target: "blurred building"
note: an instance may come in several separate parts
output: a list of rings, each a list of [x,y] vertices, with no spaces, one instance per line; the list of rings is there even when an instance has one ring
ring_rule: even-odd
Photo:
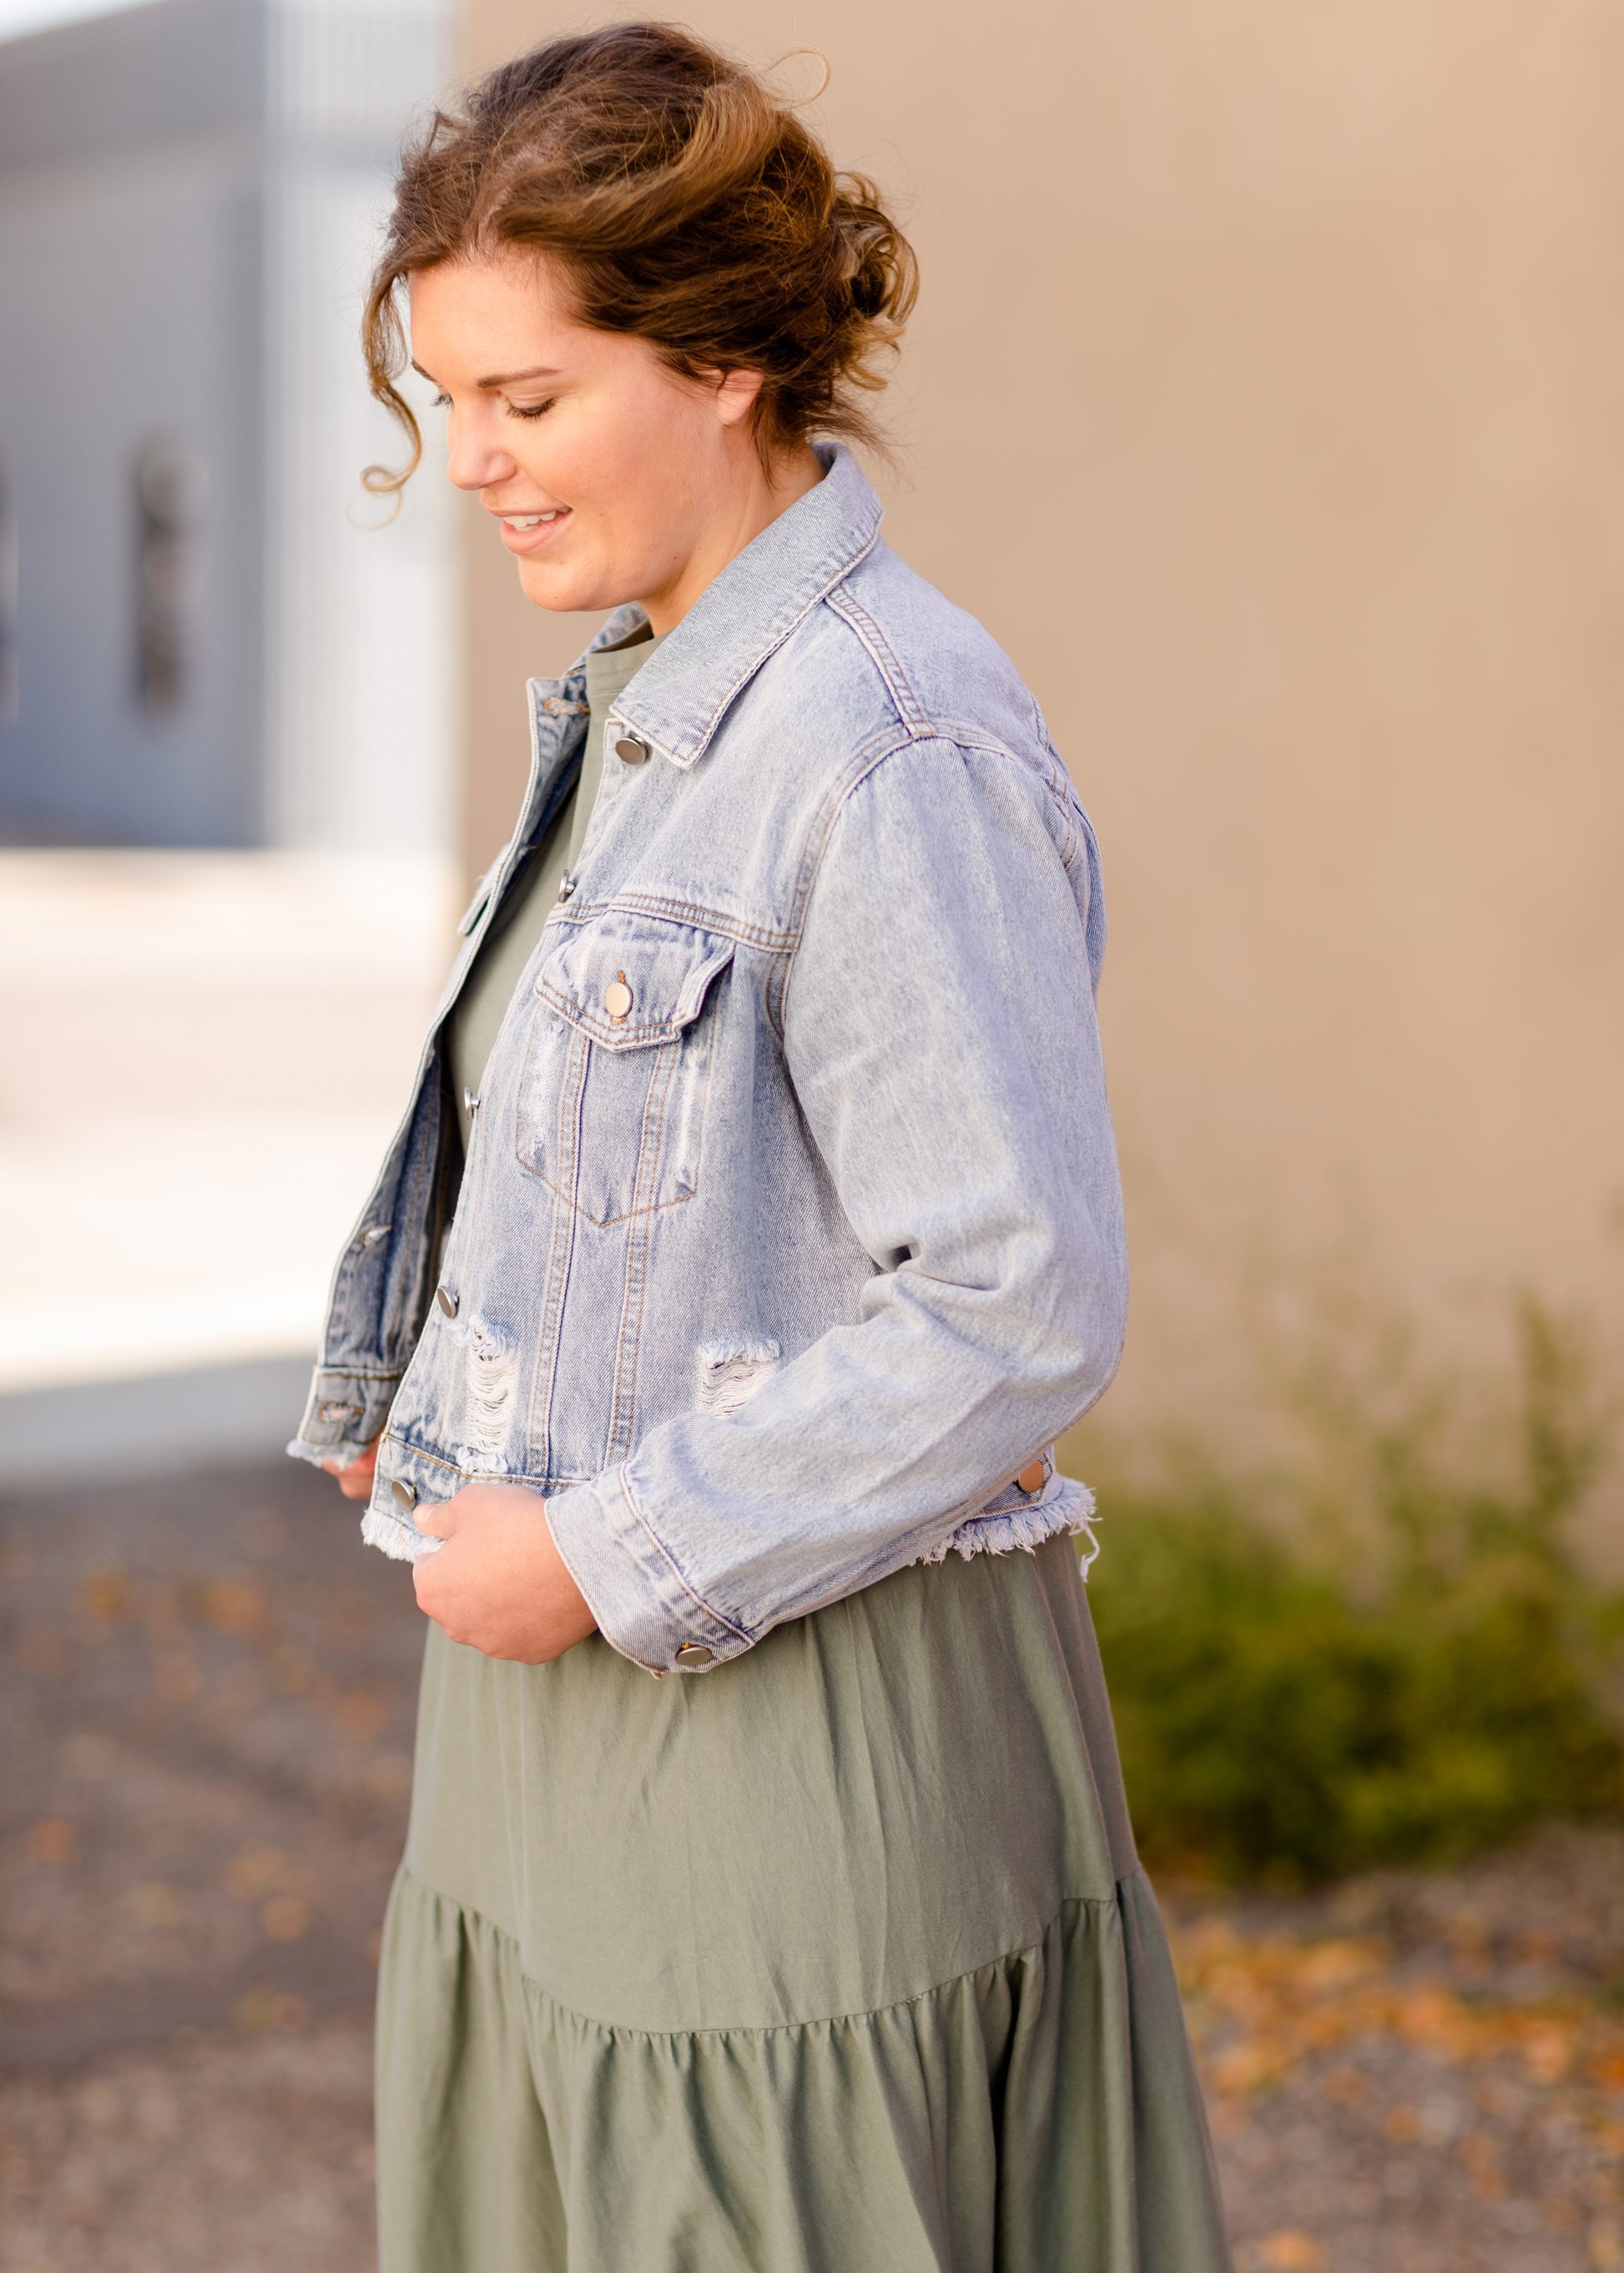
[[[361,284],[401,130],[447,73],[450,35],[447,0],[150,0],[148,4],[0,43],[0,835],[22,842],[416,850],[442,841],[450,808],[457,620],[456,564],[441,502],[425,482],[392,523],[359,487],[361,467],[399,446],[366,394],[355,333]]]

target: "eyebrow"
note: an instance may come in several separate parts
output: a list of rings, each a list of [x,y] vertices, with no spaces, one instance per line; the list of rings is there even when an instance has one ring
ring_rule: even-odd
[[[478,389],[485,390],[493,389],[530,379],[553,378],[560,375],[554,367],[538,366],[529,370],[485,377],[475,382]],[[414,360],[410,367],[432,385],[437,386],[439,383]]]

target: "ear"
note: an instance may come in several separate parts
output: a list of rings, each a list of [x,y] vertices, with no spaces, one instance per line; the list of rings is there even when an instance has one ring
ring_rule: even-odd
[[[724,372],[716,384],[715,401],[719,420],[726,426],[737,426],[748,419],[760,394],[763,382],[763,373],[736,368]]]

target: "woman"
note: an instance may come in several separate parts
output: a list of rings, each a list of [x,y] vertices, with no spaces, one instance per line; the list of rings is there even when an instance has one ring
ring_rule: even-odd
[[[477,895],[408,1115],[336,1274],[322,1361],[296,1452],[337,1471],[373,1545],[410,1559],[429,1627],[411,1828],[387,1926],[380,1989],[379,2134],[384,2273],[1202,2273],[1226,2262],[1204,2125],[1154,1898],[1136,1867],[1073,1539],[1090,1504],[1043,1448],[1101,1393],[1117,1361],[1125,1294],[1119,1196],[1092,1001],[1103,932],[1094,838],[1034,702],[1002,652],[883,547],[876,496],[844,445],[912,303],[913,259],[869,184],[836,176],[808,129],[751,75],[683,32],[635,24],[552,43],[496,72],[407,156],[365,327],[373,388],[418,437],[394,384],[406,349],[449,408],[450,477],[489,510],[538,606],[613,611],[576,670],[530,686],[533,767],[517,829]]]

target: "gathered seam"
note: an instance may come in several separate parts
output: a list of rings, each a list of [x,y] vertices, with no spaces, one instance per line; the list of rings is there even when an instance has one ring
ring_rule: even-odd
[[[1145,1875],[1142,1864],[1139,1864],[1115,1882],[1113,1895],[1064,1897],[1034,1939],[1011,1948],[959,1974],[948,1977],[912,1995],[881,2005],[792,2022],[760,2024],[735,2023],[681,2029],[646,2029],[605,2022],[567,2005],[527,1972],[520,1960],[519,1973],[523,1986],[560,2014],[605,2035],[653,2042],[703,2037],[765,2037],[827,2029],[877,2019],[921,2004],[947,1990],[1037,1953],[1070,1912],[1120,1910],[1123,1889]],[[435,1900],[447,1904],[462,1917],[473,1919],[518,1954],[518,1939],[481,1910],[439,1891],[402,1864],[400,1875]]]

